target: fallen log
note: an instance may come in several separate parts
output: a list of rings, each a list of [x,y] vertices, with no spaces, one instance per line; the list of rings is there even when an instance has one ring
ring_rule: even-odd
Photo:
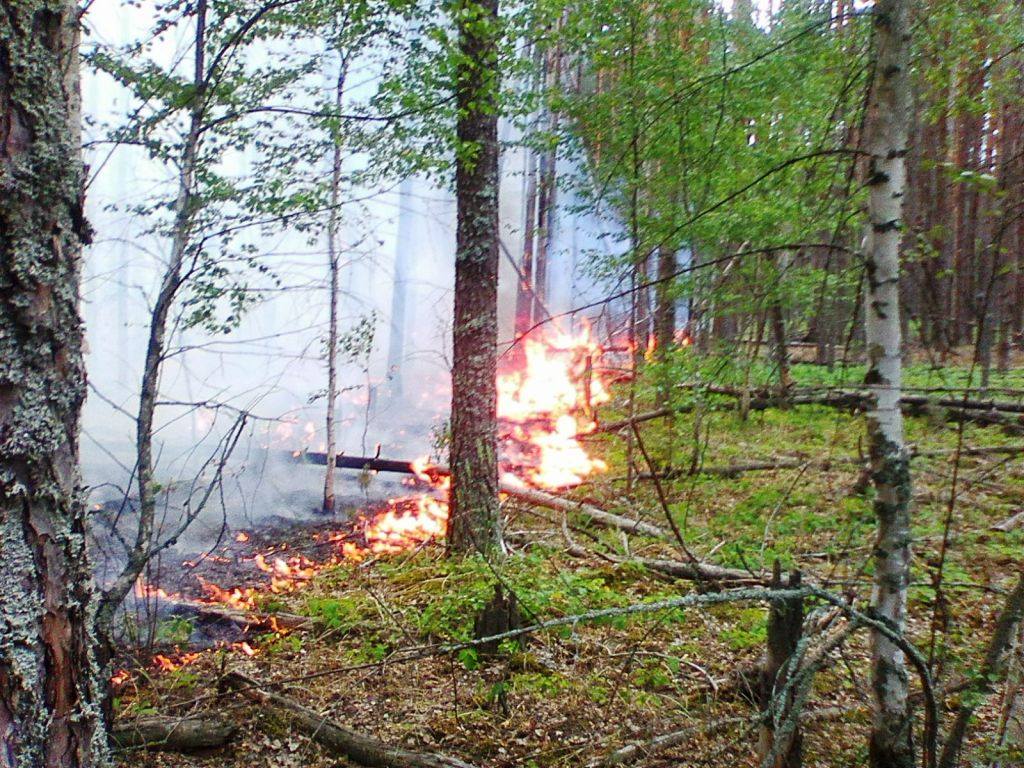
[[[315,621],[308,617],[285,613],[263,613],[252,611],[246,611],[208,603],[180,598],[165,597],[161,599],[170,603],[172,612],[178,614],[193,614],[201,618],[230,622],[244,628],[262,628],[298,630],[315,628]]]
[[[199,717],[182,717],[152,716],[114,724],[108,738],[114,747],[121,750],[142,749],[188,752],[222,747],[233,737],[237,730],[236,726],[225,721],[207,716]]]
[[[750,727],[757,719],[749,717],[733,716],[699,724],[657,736],[645,741],[634,741],[619,748],[602,758],[596,758],[587,764],[587,768],[608,768],[633,763],[645,758],[651,757],[675,747],[681,746],[698,736],[711,736],[736,726]],[[832,720],[855,711],[851,708],[837,707],[828,707],[801,713],[800,720],[804,722],[811,722]]]
[[[649,570],[679,579],[710,583],[728,582],[733,585],[760,586],[767,584],[767,580],[746,571],[700,562],[692,562],[635,556],[621,556],[610,553],[602,553],[599,558],[620,565],[639,565]],[[568,554],[575,557],[585,557],[592,554],[569,538],[567,529],[563,527],[563,536],[566,540]]]
[[[659,572],[680,579],[695,581],[740,583],[751,585],[761,585],[767,582],[763,579],[745,571],[701,562],[693,563],[674,560],[640,557],[628,558],[616,556],[608,556],[621,563],[635,563],[653,571]]]
[[[568,513],[579,513],[600,524],[630,533],[640,533],[658,538],[669,539],[669,533],[655,525],[639,520],[635,520],[607,512],[591,505],[522,486],[504,480],[499,483],[500,491],[510,497],[526,503]]]
[[[282,715],[300,731],[335,755],[372,768],[474,768],[473,766],[456,758],[434,753],[414,752],[389,745],[372,737],[339,725],[291,698],[268,690],[255,680],[234,671],[226,675],[223,681],[226,686],[239,692],[247,698]]]
[[[704,465],[697,468],[695,474],[700,474],[732,478],[748,472],[773,471],[784,469],[796,469],[807,465],[812,468],[826,471],[839,466],[865,466],[868,460],[857,457],[837,457],[819,460],[813,460],[796,457],[780,457],[773,459],[758,460],[745,463],[719,465]],[[910,459],[922,458],[1000,456],[1014,456],[1024,454],[1024,445],[1011,445],[1007,446],[983,446],[954,449],[919,450],[912,447],[910,451]],[[691,475],[690,467],[667,467],[656,475],[660,479],[672,479]],[[639,479],[651,479],[651,473],[641,473]]]
[[[508,496],[524,502],[559,511],[582,514],[599,524],[619,529],[629,533],[641,533],[659,538],[668,538],[668,532],[652,524],[607,512],[591,505],[550,494],[502,479],[499,483],[499,490]],[[348,457],[354,460],[367,462],[366,467],[385,464],[392,468],[384,471],[404,472],[410,474],[426,474],[432,477],[447,476],[451,472],[446,466],[436,465],[415,469],[412,462],[391,460],[373,459],[365,457]],[[326,455],[321,452],[309,452],[300,454],[297,458],[315,463],[326,464]]]
[[[695,404],[687,403],[672,407],[666,407],[636,415],[631,418],[597,425],[588,431],[577,434],[577,439],[584,439],[597,434],[615,432],[636,425],[675,414],[688,413],[695,410]],[[766,410],[773,407],[812,404],[830,405],[836,407],[851,407],[857,405],[856,401],[852,404],[846,396],[839,395],[829,398],[819,396],[797,396],[782,398],[775,396],[752,397],[747,408],[756,411]],[[709,393],[741,398],[741,393],[728,390],[715,388]]]
[[[1024,524],[1024,510],[1021,510],[1008,518],[991,526],[991,529],[1002,532],[1008,532],[1023,524]]]
[[[929,409],[943,409],[948,421],[966,420],[985,425],[999,426],[1013,433],[1024,433],[1024,404],[999,401],[965,400],[954,398],[931,399],[923,396],[908,395],[901,398],[901,405],[912,412],[923,412]],[[776,407],[800,405],[821,405],[829,407],[848,409],[865,408],[869,400],[869,393],[856,391],[832,391],[822,394],[796,395],[782,398],[772,395],[751,397],[748,410],[761,411]],[[577,438],[584,439],[597,434],[616,432],[634,425],[676,414],[692,412],[695,408],[693,402],[672,407],[661,408],[636,415],[631,418],[597,425],[588,431],[578,434]],[[741,392],[715,387],[709,393],[738,398],[743,396]]]
[[[416,474],[412,461],[382,459],[377,457],[350,456],[339,454],[335,456],[335,468],[392,473]],[[326,452],[308,452],[304,451],[297,454],[291,454],[298,461],[323,466],[327,464]]]

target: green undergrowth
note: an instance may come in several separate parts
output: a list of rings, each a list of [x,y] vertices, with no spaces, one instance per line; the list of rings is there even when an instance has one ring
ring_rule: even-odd
[[[316,617],[317,630],[259,638],[255,677],[317,675],[308,696],[340,721],[377,732],[380,708],[391,716],[390,734],[418,742],[434,733],[449,750],[479,765],[575,766],[600,745],[611,747],[642,733],[667,732],[683,724],[752,713],[741,697],[727,692],[736,670],[753,664],[766,651],[767,605],[742,603],[581,622],[503,644],[495,657],[471,650],[401,663],[402,651],[473,638],[475,619],[499,585],[516,596],[524,624],[681,595],[709,586],[668,579],[636,563],[637,558],[686,559],[671,536],[665,541],[597,527],[584,514],[568,514],[524,509],[509,501],[506,506],[511,554],[491,564],[478,557],[448,558],[437,544],[369,563],[336,566],[322,571],[300,590],[266,598],[261,607]],[[608,463],[608,471],[566,494],[615,513],[670,528],[650,470],[678,470],[660,482],[668,512],[691,552],[707,562],[767,574],[775,561],[866,606],[871,591],[874,520],[872,489],[860,477],[865,452],[863,416],[812,405],[752,412],[746,420],[723,403],[723,409],[644,422],[640,432],[653,468],[633,444],[634,472],[626,472],[630,450],[625,433],[594,435],[585,446]],[[906,438],[920,452],[941,452],[913,459],[913,550],[908,636],[926,654],[941,660],[942,679],[960,679],[977,669],[1005,592],[1019,568],[1024,529],[998,533],[990,527],[1020,510],[1024,495],[1022,456],[963,456],[952,493],[954,448],[1017,445],[1020,439],[993,427],[950,424],[932,414],[907,417]],[[862,631],[849,640],[841,661],[825,669],[814,683],[813,706],[839,706],[850,713],[807,736],[808,764],[835,766],[863,762],[868,668],[867,635]],[[135,714],[160,710],[160,695],[182,697],[203,677],[192,670],[157,678],[124,705]],[[789,463],[782,469],[735,474],[687,473],[696,453],[696,466],[710,469],[779,459]],[[600,414],[606,423],[626,415],[623,390]],[[639,384],[638,413],[657,407],[648,380]],[[171,623],[160,629],[168,639],[182,635],[187,627]],[[944,613],[935,611],[939,561]],[[915,367],[908,378],[926,383],[930,372]],[[822,376],[819,366],[797,366],[798,380],[809,369]],[[943,629],[930,649],[932,622]]]
[[[473,639],[475,618],[494,596],[498,584],[506,594],[514,594],[524,624],[679,595],[679,589],[652,579],[642,566],[581,566],[560,556],[560,550],[536,547],[493,565],[478,556],[450,560],[430,551],[377,563],[371,584],[358,575],[358,569],[343,566],[319,575],[292,609],[316,618],[325,626],[340,633],[362,634],[369,642],[397,647],[411,638],[425,642],[462,642]],[[624,629],[630,622],[624,617],[614,617],[594,623]],[[564,638],[573,634],[573,627],[561,627],[555,634]],[[667,621],[683,621],[681,613],[667,616]],[[472,653],[464,657],[471,663]]]

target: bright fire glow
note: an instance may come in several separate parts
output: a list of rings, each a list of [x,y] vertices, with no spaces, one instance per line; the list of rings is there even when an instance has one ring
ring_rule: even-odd
[[[611,399],[607,387],[595,368],[603,351],[586,327],[578,334],[555,333],[549,336],[525,339],[517,368],[500,374],[497,382],[500,429],[500,468],[503,480],[537,488],[562,488],[577,485],[590,475],[607,470],[604,462],[589,455],[577,437],[594,429],[594,407]],[[430,491],[388,500],[385,509],[358,518],[350,531],[314,536],[315,540],[332,544],[331,555],[316,560],[286,551],[285,544],[249,557],[268,582],[264,586],[223,588],[197,576],[204,596],[192,602],[223,605],[248,615],[257,610],[263,595],[289,593],[301,588],[320,570],[347,561],[359,561],[371,556],[409,551],[446,534],[450,479],[444,471],[436,471],[424,457],[412,463],[419,482],[430,486]],[[198,654],[180,654],[174,657],[154,656],[153,663],[167,672],[194,661]],[[181,595],[173,595],[139,580],[135,593],[143,598],[186,601]],[[278,424],[277,437],[284,440],[295,435],[292,424]],[[302,440],[308,445],[316,436],[312,423],[305,424]],[[257,651],[245,642],[229,646],[251,657]],[[249,533],[239,531],[234,540],[243,545],[251,540]]]
[[[593,411],[595,406],[608,401],[610,396],[604,384],[594,371],[594,362],[600,358],[602,350],[591,335],[588,326],[576,337],[560,332],[549,338],[523,340],[525,364],[518,370],[498,376],[498,417],[509,428],[502,446],[503,469],[523,476],[528,483],[541,488],[559,488],[579,484],[586,476],[608,469],[603,461],[590,457],[576,437],[594,428]]]

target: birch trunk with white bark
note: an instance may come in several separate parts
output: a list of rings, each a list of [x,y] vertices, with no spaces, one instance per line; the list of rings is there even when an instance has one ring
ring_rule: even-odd
[[[902,366],[899,294],[900,244],[903,232],[903,205],[910,110],[909,73],[909,5],[907,0],[879,0],[873,11],[875,56],[865,141],[868,157],[869,223],[865,240],[865,326],[868,362],[866,382],[870,394],[867,427],[877,523],[874,584],[872,606],[879,617],[899,629],[904,627],[911,556],[909,455],[905,445],[900,407]],[[913,768],[912,715],[908,701],[908,672],[903,652],[882,634],[871,634],[872,689],[874,709],[869,751],[872,768]]]
[[[326,463],[322,509],[325,514],[334,515],[336,507],[334,480],[334,473],[336,466],[336,441],[335,428],[338,391],[337,379],[338,345],[338,305],[340,289],[340,256],[338,250],[339,212],[342,164],[341,135],[336,133],[332,138],[332,153],[331,184],[329,197],[330,205],[327,233],[329,280],[329,323],[326,350],[328,377],[326,396],[325,430],[326,434]],[[348,66],[348,56],[342,53],[335,89],[335,108],[340,115],[342,110]]]
[[[151,558],[157,501],[153,441],[154,423],[160,376],[166,352],[166,338],[173,305],[183,282],[183,268],[191,239],[196,205],[194,187],[205,113],[206,53],[206,0],[197,0],[193,82],[195,88],[179,168],[178,188],[173,210],[174,216],[171,252],[150,317],[150,324],[136,422],[136,478],[139,497],[139,516],[135,538],[122,571],[102,595],[97,616],[97,631],[109,641],[116,612]]]

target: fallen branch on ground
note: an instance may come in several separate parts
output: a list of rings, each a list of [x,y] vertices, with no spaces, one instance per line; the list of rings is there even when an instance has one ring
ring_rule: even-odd
[[[153,716],[114,724],[109,736],[112,745],[121,750],[142,749],[176,751],[185,752],[223,747],[237,731],[237,726],[218,719],[207,717],[179,717]]]
[[[1008,518],[991,526],[991,530],[996,530],[1002,532],[1008,532],[1024,524],[1024,510],[1021,510]]]
[[[960,752],[972,717],[987,695],[992,693],[996,679],[1003,667],[1006,653],[1012,642],[1015,631],[1024,617],[1024,568],[1018,574],[1017,584],[1008,596],[998,618],[987,648],[982,666],[973,677],[969,695],[962,695],[939,760],[939,768],[954,768],[960,758]]]
[[[474,768],[469,764],[455,758],[438,754],[414,752],[389,745],[374,738],[339,725],[293,699],[267,690],[255,680],[235,672],[227,674],[223,680],[225,685],[238,691],[247,698],[281,714],[299,730],[333,754],[372,768]]]
[[[654,737],[644,741],[635,741],[621,747],[603,758],[590,762],[587,768],[608,768],[631,763],[657,754],[686,743],[698,735],[711,735],[735,725],[749,725],[757,721],[760,716],[747,717],[735,716],[684,728]],[[808,722],[836,719],[851,710],[835,706],[811,711],[801,714],[801,720]]]
[[[867,460],[857,457],[841,457],[811,461],[797,457],[779,457],[734,464],[699,466],[696,473],[731,478],[747,472],[770,471],[801,468],[806,464],[812,468],[826,471],[839,466],[867,466]],[[910,458],[940,458],[946,456],[974,457],[991,455],[1012,456],[1024,454],[1024,444],[1010,446],[990,446],[968,447],[958,451],[954,449],[922,450],[911,449]],[[677,467],[669,467],[658,474],[659,479],[671,479],[689,475],[689,468]],[[649,472],[640,475],[640,479],[651,479]]]
[[[601,553],[600,558],[619,565],[635,564],[650,570],[680,579],[702,582],[729,582],[730,584],[761,585],[767,584],[766,580],[745,571],[704,563],[640,557],[630,557],[620,556],[609,553]],[[570,540],[567,546],[567,552],[574,557],[584,557],[592,554]]]
[[[261,628],[297,630],[306,629],[314,629],[316,622],[312,618],[286,613],[265,613],[243,610],[182,598],[160,598],[171,604],[174,613],[192,613],[198,617],[229,622],[244,628]]]
[[[511,483],[503,480],[499,485],[500,491],[510,497],[523,502],[567,513],[579,513],[599,524],[618,529],[630,533],[640,533],[662,539],[670,539],[669,533],[657,526],[640,520],[635,520],[607,512],[591,505]]]

